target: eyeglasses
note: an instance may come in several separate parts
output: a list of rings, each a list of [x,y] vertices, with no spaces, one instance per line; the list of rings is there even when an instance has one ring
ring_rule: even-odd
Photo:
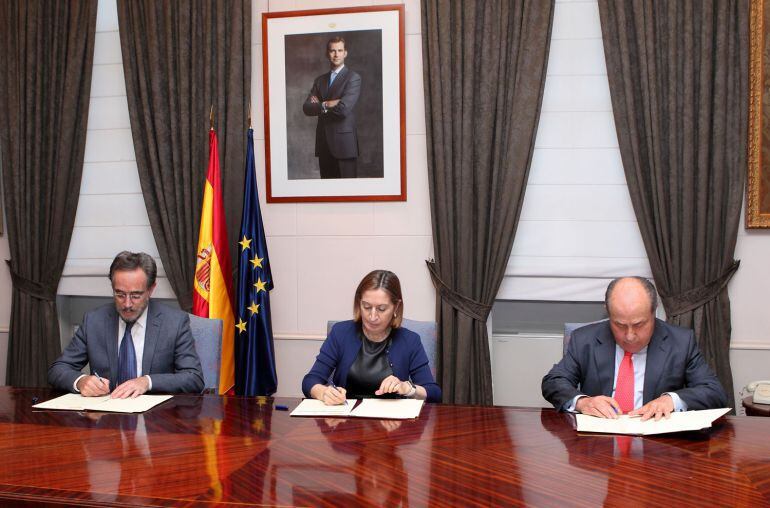
[[[129,298],[132,301],[136,302],[142,299],[147,290],[143,291],[136,291],[128,293],[121,291],[113,291],[114,297],[119,300],[125,300]]]

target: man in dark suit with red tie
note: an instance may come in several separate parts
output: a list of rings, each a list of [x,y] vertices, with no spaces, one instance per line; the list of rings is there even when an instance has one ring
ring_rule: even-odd
[[[315,155],[319,158],[320,178],[357,178],[358,139],[356,129],[356,119],[354,109],[359,98],[361,87],[361,76],[344,65],[347,52],[344,38],[334,37],[327,42],[327,56],[330,62],[330,71],[319,76],[315,79],[309,95],[303,105],[303,113],[308,116],[317,116]]]
[[[642,419],[667,417],[672,411],[696,410],[726,407],[729,401],[718,379],[700,354],[693,331],[672,325],[655,318],[657,299],[655,289],[647,279],[640,277],[627,277],[613,280],[607,288],[604,302],[610,319],[582,327],[574,331],[563,358],[542,380],[542,395],[559,410],[578,412],[606,418],[615,418],[620,414],[642,415]]]

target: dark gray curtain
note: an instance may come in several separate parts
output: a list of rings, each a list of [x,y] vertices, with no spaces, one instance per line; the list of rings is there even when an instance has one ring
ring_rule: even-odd
[[[743,0],[696,0],[619,2],[600,0],[599,5],[609,82],[620,149],[629,190],[656,285],[671,323],[693,328],[705,358],[716,371],[728,394],[733,394],[729,352],[731,328],[727,283],[739,264],[733,258],[739,224],[746,167],[748,91],[748,3]]]
[[[182,308],[190,311],[202,197],[208,162],[209,111],[213,104],[223,182],[223,199],[234,270],[238,268],[235,245],[239,231],[243,191],[242,186],[251,73],[251,3],[247,0],[118,0],[118,12],[122,54],[133,140],[142,189],[154,237],[168,278]]]
[[[78,201],[84,155],[92,72],[97,5],[96,0],[81,1],[5,0],[0,3],[0,139],[4,194],[11,259],[9,263],[13,286],[7,365],[7,384],[15,386],[47,386],[47,367],[55,360],[61,351],[56,303],[56,292],[69,248]]]
[[[493,399],[486,319],[504,275],[519,217],[531,161],[542,99],[554,6],[552,1],[501,0],[480,2],[426,0],[422,3],[422,27],[428,166],[435,261],[427,262],[440,299],[437,303],[438,359],[438,381],[442,387],[445,402],[491,405]]]

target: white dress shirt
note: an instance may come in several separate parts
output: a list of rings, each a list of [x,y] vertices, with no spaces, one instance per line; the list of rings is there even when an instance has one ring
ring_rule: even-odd
[[[646,360],[648,347],[646,345],[643,349],[636,353],[632,354],[632,363],[634,370],[634,410],[643,406],[643,397],[644,383],[646,368]],[[613,387],[611,396],[615,398],[615,393],[619,368],[625,353],[621,346],[616,344],[615,351],[615,367],[613,381]],[[687,411],[687,404],[674,392],[664,392],[672,398],[674,405],[674,411]],[[573,398],[565,409],[566,411],[575,412],[575,407],[578,399],[587,396],[582,394]]]
[[[147,316],[149,304],[134,323],[131,329],[131,335],[136,355],[136,360],[137,370],[136,377],[142,377],[142,363],[144,348]],[[126,323],[123,319],[119,317],[118,324],[118,333],[117,337],[118,345],[118,352],[124,335],[126,327]],[[87,375],[83,374],[76,379],[73,386],[75,391],[79,393],[77,386],[78,381]],[[151,377],[147,375],[149,386],[148,391],[152,389],[152,384]]]

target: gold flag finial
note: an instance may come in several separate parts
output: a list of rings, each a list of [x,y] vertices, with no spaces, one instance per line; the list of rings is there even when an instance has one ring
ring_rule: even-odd
[[[251,102],[249,101],[248,117],[248,121],[249,129],[253,128],[252,127],[251,107]]]
[[[211,105],[210,114],[210,130],[214,131],[214,119],[213,104]]]

